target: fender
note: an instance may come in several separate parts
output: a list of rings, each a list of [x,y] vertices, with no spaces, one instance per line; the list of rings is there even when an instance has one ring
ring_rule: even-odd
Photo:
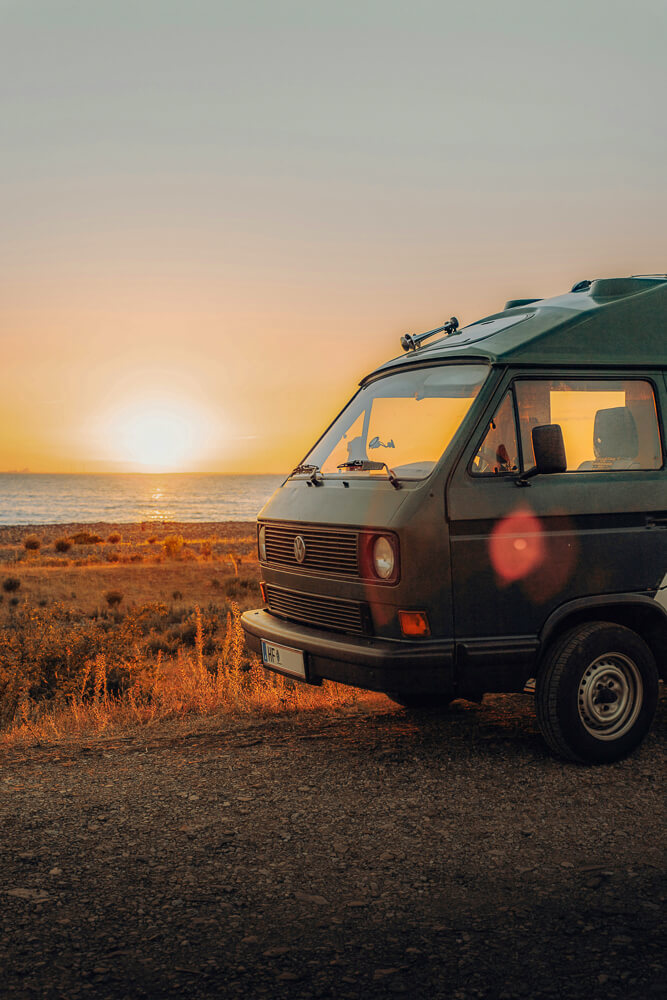
[[[640,634],[651,647],[663,676],[667,668],[667,608],[659,596],[665,593],[664,589],[646,593],[620,593],[583,597],[565,603],[548,616],[538,636],[541,651],[547,646],[556,634],[562,630],[565,623],[574,625],[579,622],[596,618],[612,620],[632,628]]]

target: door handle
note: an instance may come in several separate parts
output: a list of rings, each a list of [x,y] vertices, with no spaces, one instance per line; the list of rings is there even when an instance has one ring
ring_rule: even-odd
[[[667,517],[654,517],[650,516],[646,518],[646,526],[649,528],[667,529]]]

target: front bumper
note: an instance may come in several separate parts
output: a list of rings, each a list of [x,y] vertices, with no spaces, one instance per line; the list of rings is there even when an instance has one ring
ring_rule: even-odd
[[[454,689],[454,640],[428,640],[417,642],[365,638],[316,629],[278,618],[265,610],[244,611],[241,620],[249,647],[261,655],[261,640],[301,650],[305,653],[307,679],[310,683],[317,684],[326,679],[375,691],[451,694]]]

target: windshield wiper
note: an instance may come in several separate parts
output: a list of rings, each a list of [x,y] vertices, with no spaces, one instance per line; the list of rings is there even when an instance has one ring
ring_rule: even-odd
[[[306,464],[301,464],[294,468],[288,477],[289,478],[295,475],[302,474],[306,474],[310,473],[309,480],[313,485],[318,486],[322,485],[322,481],[317,479],[317,474],[322,472],[317,464]]]
[[[379,462],[368,460],[355,459],[341,463],[336,467],[340,470],[375,471],[386,470],[390,482],[395,489],[401,489],[401,483],[392,469],[384,462]]]

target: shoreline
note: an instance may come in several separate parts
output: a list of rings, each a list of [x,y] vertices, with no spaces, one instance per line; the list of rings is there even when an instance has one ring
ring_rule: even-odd
[[[245,538],[255,534],[255,520],[194,521],[154,520],[131,522],[105,521],[55,522],[47,524],[24,524],[0,525],[0,545],[19,545],[27,535],[36,535],[41,542],[47,544],[58,538],[86,531],[105,537],[112,533],[120,534],[122,541],[129,543],[144,541],[147,536],[157,535],[163,538],[170,534],[180,534],[185,541],[205,539],[214,536],[222,536],[231,540]]]

